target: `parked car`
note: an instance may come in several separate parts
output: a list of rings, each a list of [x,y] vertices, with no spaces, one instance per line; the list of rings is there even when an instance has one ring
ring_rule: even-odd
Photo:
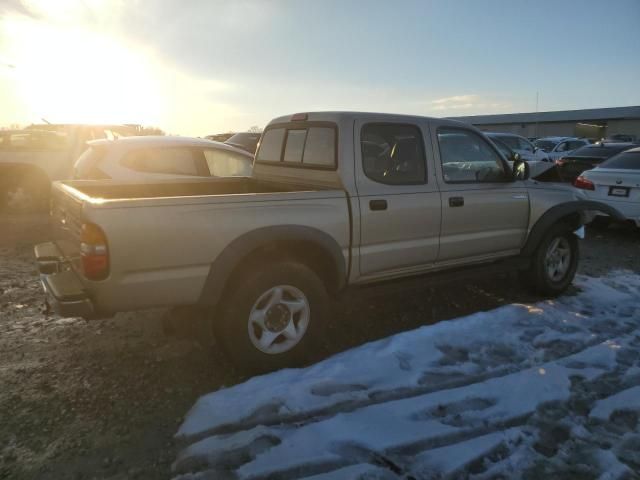
[[[119,181],[138,182],[167,179],[185,176],[204,177],[250,176],[254,157],[243,150],[225,144],[204,139],[172,136],[138,136],[124,138],[113,141],[107,140],[97,140],[88,143],[89,147],[75,163],[72,178],[86,180],[110,179]]]
[[[637,135],[631,134],[613,134],[601,140],[601,142],[607,143],[614,142],[624,142],[637,143],[638,139]]]
[[[224,142],[227,144],[245,150],[251,153],[251,154],[255,154],[261,134],[254,132],[240,132],[235,134]]]
[[[575,150],[583,146],[588,145],[591,143],[588,139],[572,137],[546,137],[539,139],[535,142],[535,146],[546,153],[548,157],[553,161],[570,154]]]
[[[50,187],[52,181],[70,178],[73,165],[78,156],[86,149],[86,141],[103,138],[115,138],[136,134],[138,130],[137,126],[110,125],[44,124],[42,125],[33,125],[25,129],[0,132],[0,206],[4,206],[19,192],[23,202],[19,207],[42,209],[48,206]]]
[[[599,165],[609,158],[621,152],[637,146],[637,144],[629,143],[597,143],[584,146],[561,158],[556,161],[557,168],[561,179],[566,182],[572,182],[585,171],[593,168]]]
[[[640,146],[616,154],[591,170],[586,171],[575,180],[574,186],[585,191],[587,198],[599,201],[611,206],[621,213],[626,219],[634,222],[640,228]],[[611,217],[597,217],[596,221],[601,225],[607,224]]]
[[[583,191],[562,185],[527,181],[527,162],[509,164],[490,141],[475,127],[451,120],[401,115],[343,112],[316,112],[277,117],[266,127],[256,157],[252,177],[187,180],[140,184],[93,181],[68,181],[55,183],[52,206],[53,242],[35,246],[35,253],[49,301],[61,315],[97,318],[124,311],[155,307],[191,306],[216,334],[221,346],[239,366],[249,370],[267,370],[304,361],[322,339],[329,317],[330,298],[352,287],[419,275],[435,281],[480,271],[520,271],[528,284],[545,295],[558,295],[570,285],[578,264],[578,240],[574,232],[591,218],[594,209],[620,218],[618,211],[598,202],[586,202]]]
[[[525,138],[514,134],[510,134],[494,132],[484,132],[492,140],[502,142],[513,151],[519,154],[521,159],[527,161],[531,170],[531,176],[535,177],[552,168],[553,164],[543,152],[535,147]]]
[[[234,133],[232,132],[227,132],[229,133],[214,134],[205,136],[205,140],[206,139],[219,142],[224,142],[234,135]]]

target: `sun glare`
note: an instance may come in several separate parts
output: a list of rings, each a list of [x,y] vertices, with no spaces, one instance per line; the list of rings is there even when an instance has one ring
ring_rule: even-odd
[[[8,36],[11,40],[11,58],[15,59],[16,66],[14,76],[15,90],[31,116],[36,119],[44,118],[52,122],[111,123],[134,123],[157,124],[161,117],[163,107],[157,81],[152,73],[152,60],[140,52],[111,38],[104,37],[81,28],[68,27],[17,19],[7,25]]]

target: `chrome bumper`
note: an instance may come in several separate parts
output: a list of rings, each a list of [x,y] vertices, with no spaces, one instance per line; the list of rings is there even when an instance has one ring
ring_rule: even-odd
[[[64,317],[82,317],[88,319],[98,318],[95,306],[87,294],[81,281],[73,270],[61,270],[61,265],[63,258],[57,247],[52,243],[38,244],[34,249],[42,286],[47,297],[47,302],[55,312]]]

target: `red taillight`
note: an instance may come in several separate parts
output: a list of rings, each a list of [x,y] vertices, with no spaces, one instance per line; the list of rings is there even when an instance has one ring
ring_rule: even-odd
[[[82,268],[85,277],[92,280],[103,280],[109,275],[109,256],[106,236],[100,227],[91,223],[86,223],[81,226],[80,248]]]
[[[587,190],[595,190],[595,185],[591,181],[587,179],[583,176],[580,176],[575,179],[573,183],[574,187]]]
[[[565,163],[565,160],[562,158],[558,159],[555,162],[556,165],[561,166]]]
[[[306,113],[297,113],[293,115],[292,114],[291,121],[306,121],[308,118],[308,114]]]

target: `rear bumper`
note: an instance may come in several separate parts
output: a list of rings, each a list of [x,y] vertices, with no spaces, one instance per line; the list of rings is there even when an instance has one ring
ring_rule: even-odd
[[[63,257],[54,243],[44,243],[36,246],[34,250],[43,288],[47,297],[47,301],[57,314],[64,317],[81,317],[87,319],[101,318],[106,315],[99,315],[77,274],[71,269],[63,270]]]

